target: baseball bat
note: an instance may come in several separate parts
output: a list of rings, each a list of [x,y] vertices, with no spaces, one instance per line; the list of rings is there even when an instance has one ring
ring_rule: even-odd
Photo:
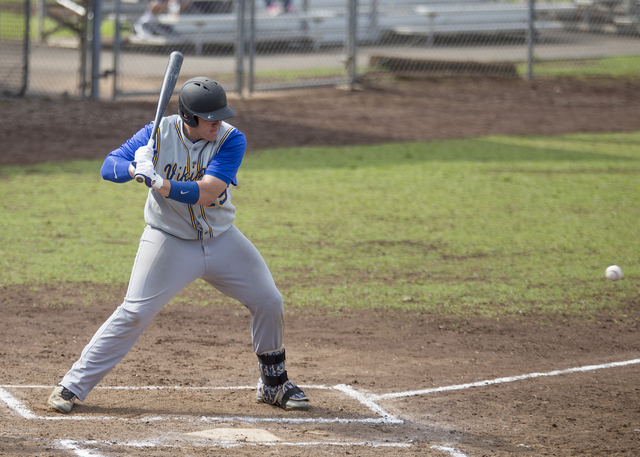
[[[170,55],[163,79],[158,101],[155,117],[150,139],[148,143],[149,146],[153,147],[154,143],[154,138],[157,134],[160,122],[165,112],[176,85],[176,84],[184,57],[182,53],[178,51],[174,51]],[[135,180],[140,183],[144,182],[144,178],[140,175],[136,175]]]

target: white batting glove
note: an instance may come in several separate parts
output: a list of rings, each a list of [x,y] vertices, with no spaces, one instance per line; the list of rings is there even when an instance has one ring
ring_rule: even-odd
[[[137,149],[135,153],[135,162],[140,163],[146,161],[152,162],[154,153],[153,147],[149,145],[145,145]]]
[[[163,184],[163,178],[157,174],[155,170],[151,161],[145,160],[137,163],[135,173],[136,176],[142,176],[146,185],[157,190],[161,188]]]

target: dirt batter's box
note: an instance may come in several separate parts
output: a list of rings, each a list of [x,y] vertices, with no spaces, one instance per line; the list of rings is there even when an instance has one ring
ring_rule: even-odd
[[[640,359],[628,360],[492,379],[463,384],[384,394],[361,393],[346,385],[328,386],[301,386],[313,392],[313,408],[308,412],[286,412],[278,408],[249,403],[254,400],[255,387],[97,387],[92,395],[91,400],[77,407],[71,415],[61,415],[49,410],[44,400],[52,386],[0,386],[0,409],[5,405],[11,415],[20,417],[24,420],[0,422],[0,436],[11,423],[13,436],[23,429],[25,437],[36,435],[50,437],[37,439],[81,454],[88,445],[97,448],[119,446],[138,447],[154,446],[173,447],[182,444],[194,446],[215,446],[284,444],[301,446],[314,445],[397,447],[408,447],[413,444],[406,434],[409,424],[385,411],[378,403],[390,400],[488,386],[525,380],[622,367],[640,363]],[[453,448],[433,446],[431,448],[463,455]],[[215,415],[205,415],[209,411],[215,411]],[[341,405],[337,411],[332,405]]]
[[[44,399],[52,386],[0,386],[0,397],[13,413],[29,421],[25,428],[33,429],[34,422],[46,421],[51,431],[51,421],[56,421],[60,437],[74,437],[74,443],[85,442],[88,436],[96,443],[100,442],[124,445],[131,442],[132,433],[141,443],[182,442],[210,443],[234,441],[245,442],[285,442],[291,444],[309,442],[353,445],[379,443],[388,446],[407,446],[411,444],[402,435],[402,420],[390,415],[363,394],[346,385],[330,386],[307,386],[303,388],[313,392],[313,403],[309,412],[290,412],[255,402],[255,387],[173,387],[159,386],[137,387],[97,387],[83,404],[78,404],[70,415],[62,415],[48,408]],[[379,428],[362,426],[376,424],[386,428],[385,439],[381,440]]]

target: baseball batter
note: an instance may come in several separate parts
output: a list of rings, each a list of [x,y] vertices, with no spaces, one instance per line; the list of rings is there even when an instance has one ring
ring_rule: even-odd
[[[246,138],[236,128],[224,121],[235,114],[228,104],[225,91],[216,81],[203,77],[188,80],[179,92],[179,114],[162,118],[153,148],[149,143],[153,124],[146,125],[124,144],[107,156],[100,171],[104,179],[118,183],[128,182],[135,176],[142,176],[150,189],[144,211],[146,226],[142,235],[124,301],[99,329],[49,398],[48,404],[59,412],[70,413],[76,399],[83,401],[96,384],[125,356],[158,312],[181,290],[196,279],[201,278],[223,293],[237,300],[250,310],[253,348],[258,357],[260,376],[257,388],[257,401],[279,406],[287,410],[309,410],[309,398],[287,376],[283,343],[284,311],[282,297],[263,258],[252,244],[233,224],[235,210],[231,200],[230,185],[237,185],[236,176],[246,148]]]

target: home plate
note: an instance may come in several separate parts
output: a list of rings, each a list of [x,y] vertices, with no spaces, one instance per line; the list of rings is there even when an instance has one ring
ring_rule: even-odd
[[[188,435],[220,441],[253,442],[272,442],[281,441],[277,437],[266,430],[262,429],[250,429],[228,428],[217,428],[213,429],[187,433]]]

